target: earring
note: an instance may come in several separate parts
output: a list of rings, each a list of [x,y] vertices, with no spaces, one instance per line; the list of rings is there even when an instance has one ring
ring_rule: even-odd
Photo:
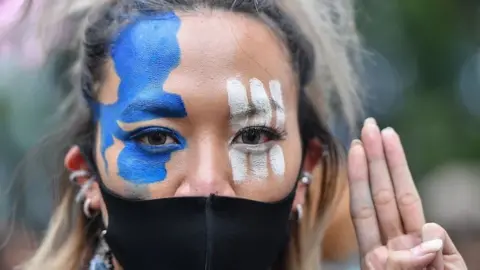
[[[90,210],[91,199],[89,198],[88,198],[84,201],[83,206],[83,211],[85,215],[87,218],[91,218],[92,216],[92,214]]]
[[[90,265],[89,270],[112,270],[113,268],[113,257],[109,247],[104,238],[104,234],[105,236],[106,232],[104,229],[100,234],[99,239],[99,243],[95,251],[95,253],[91,261],[90,260]]]
[[[297,217],[297,221],[300,221],[302,219],[303,215],[303,208],[302,204],[297,204],[296,207]]]
[[[309,173],[305,171],[303,173],[302,171],[301,181],[303,184],[308,185],[312,182],[313,177],[312,174]]]
[[[91,177],[86,183],[82,185],[80,190],[77,194],[75,200],[78,204],[79,203],[85,199],[85,196],[87,192],[90,188],[94,182],[95,177]]]
[[[79,171],[75,171],[70,174],[69,177],[70,182],[71,182],[78,185],[78,179],[76,178],[83,177],[89,177],[90,175],[91,174],[87,171],[83,170],[77,170]]]
[[[91,176],[90,172],[89,172],[85,170],[76,170],[78,171],[73,171],[69,176],[69,178],[70,182],[78,186],[80,186],[80,190],[77,194],[75,198],[75,202],[79,203],[85,199],[85,195],[88,190],[94,182],[95,178],[94,176]],[[89,177],[89,178],[85,184],[81,185],[78,180],[79,177]]]

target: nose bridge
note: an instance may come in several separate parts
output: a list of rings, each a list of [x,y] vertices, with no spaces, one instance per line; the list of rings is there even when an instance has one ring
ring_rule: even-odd
[[[231,178],[231,171],[228,156],[228,150],[224,142],[220,139],[213,135],[206,135],[199,138],[196,143],[191,146],[195,148],[191,149],[193,153],[190,157],[190,166],[185,179],[186,183],[190,188],[191,195],[206,196],[213,194],[224,196],[233,196],[234,194]]]

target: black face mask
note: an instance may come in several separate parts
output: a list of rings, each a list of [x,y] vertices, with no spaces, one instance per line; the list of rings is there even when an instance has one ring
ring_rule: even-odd
[[[288,242],[290,213],[295,193],[295,189],[283,200],[273,203],[267,203],[235,198],[211,195],[210,197],[188,197],[135,201],[122,198],[112,193],[104,185],[100,184],[108,212],[109,224],[105,238],[114,256],[125,270],[268,270],[284,250]]]

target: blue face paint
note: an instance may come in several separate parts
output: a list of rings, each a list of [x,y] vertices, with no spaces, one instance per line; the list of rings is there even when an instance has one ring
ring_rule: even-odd
[[[118,91],[118,100],[113,104],[96,104],[94,110],[99,119],[101,126],[101,154],[108,169],[108,165],[105,155],[106,150],[114,144],[114,136],[125,144],[118,157],[117,162],[120,176],[135,184],[146,184],[161,181],[166,178],[166,172],[165,165],[170,159],[173,152],[186,148],[186,140],[174,131],[169,132],[180,143],[157,146],[146,146],[136,141],[118,125],[118,121],[125,123],[133,123],[165,117],[172,118],[182,118],[188,116],[183,101],[179,95],[167,92],[162,88],[170,73],[180,64],[180,49],[177,38],[181,22],[179,17],[172,12],[162,14],[140,18],[128,25],[122,30],[112,46],[112,57],[116,72],[121,80]]]

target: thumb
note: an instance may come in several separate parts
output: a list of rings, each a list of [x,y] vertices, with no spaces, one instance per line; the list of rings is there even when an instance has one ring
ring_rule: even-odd
[[[426,267],[432,263],[436,256],[436,253],[442,250],[443,246],[443,241],[439,239],[435,239],[433,240],[424,242],[420,244],[409,250],[391,251],[389,254],[387,262],[387,270],[415,269],[419,268],[422,269]]]
[[[422,238],[423,242],[439,239],[443,241],[445,243],[443,249],[438,251],[433,261],[430,265],[433,269],[440,270],[444,270],[443,251],[446,248],[445,237],[446,234],[444,229],[440,226],[437,224],[431,223],[427,223],[429,224],[425,224],[422,228]]]
[[[445,255],[459,255],[459,253],[453,242],[444,228],[439,225],[435,223],[428,223],[423,226],[422,231],[422,236],[423,240],[441,239],[444,243],[444,246],[442,250],[442,254]]]

